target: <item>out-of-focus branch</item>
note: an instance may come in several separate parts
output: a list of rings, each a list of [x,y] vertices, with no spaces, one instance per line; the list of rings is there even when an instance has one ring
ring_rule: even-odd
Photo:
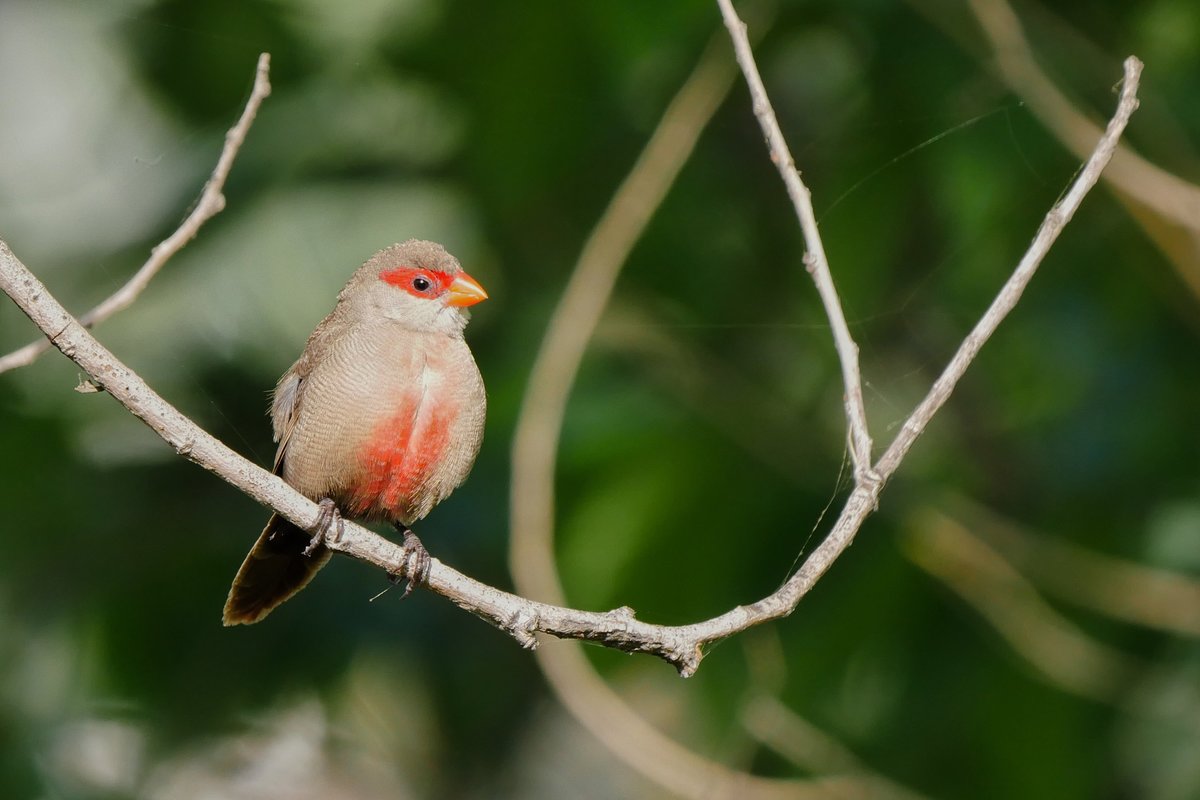
[[[970,0],[970,7],[992,47],[1000,72],[1010,89],[1026,100],[1037,115],[1072,153],[1081,158],[1086,157],[1101,132],[1099,126],[1079,112],[1039,67],[1015,13],[1005,0]],[[1124,145],[1118,147],[1105,174],[1105,180],[1163,216],[1200,232],[1200,188],[1153,164]]]
[[[754,738],[805,771],[822,774],[864,773],[868,771],[855,755],[840,742],[817,728],[787,707],[777,697],[762,692],[750,698],[740,712],[740,723]]]
[[[1071,604],[1094,611],[1122,621],[1192,638],[1200,637],[1200,581],[1182,574],[1159,569],[1098,553],[1070,543],[1030,533],[989,511],[962,500],[953,505],[964,508],[961,517],[974,533],[995,549],[1018,571],[1049,593]]]
[[[1103,178],[1130,205],[1133,216],[1159,244],[1195,296],[1200,299],[1200,187],[1157,166],[1123,144],[1118,147]],[[970,8],[990,44],[1000,76],[1012,91],[1026,101],[1035,115],[1077,157],[1085,157],[1100,131],[1099,126],[1078,110],[1041,69],[1016,14],[1006,0],[970,0]],[[1183,248],[1178,236],[1172,236],[1145,218],[1148,211],[1159,219],[1182,228],[1191,245]]]
[[[887,800],[919,800],[922,796],[877,773],[864,763],[845,745],[786,706],[778,697],[786,681],[786,662],[778,634],[774,629],[766,628],[741,637],[749,678],[747,697],[738,714],[739,723],[753,741],[773,751],[805,772],[815,776],[840,776],[845,780],[860,780],[865,797]]]
[[[149,258],[125,284],[107,298],[78,318],[78,323],[89,329],[131,305],[167,262],[197,235],[202,226],[225,207],[223,188],[235,160],[261,104],[271,91],[269,77],[270,57],[267,52],[259,56],[252,90],[239,120],[226,134],[225,142],[217,163],[192,210],[172,234],[154,247]],[[29,364],[51,347],[48,338],[41,338],[0,357],[0,373]]]
[[[877,774],[864,764],[844,745],[797,714],[773,696],[763,694],[750,699],[741,713],[741,723],[756,740],[803,769],[822,775],[841,775],[845,781],[854,780],[861,781],[865,797],[887,800],[921,800],[924,796]]]
[[[905,541],[905,553],[920,567],[939,579],[982,614],[1017,652],[1054,684],[1067,691],[1100,700],[1113,701],[1135,672],[1137,665],[1132,658],[1089,637],[1046,603],[1031,585],[993,550],[955,521],[937,512],[929,511],[916,518]]]

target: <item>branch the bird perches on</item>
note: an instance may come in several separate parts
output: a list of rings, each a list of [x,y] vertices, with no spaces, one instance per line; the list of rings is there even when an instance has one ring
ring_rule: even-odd
[[[1072,186],[1047,215],[1026,253],[991,305],[880,458],[872,464],[870,436],[862,406],[856,347],[848,332],[812,214],[808,192],[793,165],[756,68],[743,25],[727,0],[719,0],[740,66],[751,89],[755,111],[767,137],[772,159],[779,168],[799,215],[809,251],[804,262],[814,278],[830,318],[847,388],[847,414],[856,484],[831,531],[784,585],[767,597],[705,621],[683,626],[665,626],[639,621],[629,607],[594,613],[530,600],[478,582],[433,558],[426,587],[514,636],[524,647],[536,647],[535,633],[594,642],[628,652],[650,653],[672,663],[684,677],[696,672],[706,646],[758,624],[788,615],[849,544],[876,506],[883,487],[936,412],[940,409],[981,347],[1015,304],[1055,239],[1097,181],[1135,107],[1141,62],[1131,56],[1125,63],[1124,80],[1116,113]],[[54,345],[83,369],[96,387],[104,389],[177,451],[299,526],[310,527],[321,511],[318,506],[268,471],[250,462],[200,428],[161,397],[90,334],[86,325],[72,316],[16,257],[6,242],[0,240],[0,285]],[[328,547],[396,574],[404,574],[407,559],[403,547],[348,521],[340,538],[326,542]],[[226,147],[230,163],[240,141]],[[260,62],[260,74],[265,82],[265,57]]]

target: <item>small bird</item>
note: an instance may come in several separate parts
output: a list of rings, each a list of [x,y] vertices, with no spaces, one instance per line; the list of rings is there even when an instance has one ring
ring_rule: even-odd
[[[237,573],[224,608],[224,625],[255,624],[304,587],[332,555],[324,545],[326,535],[341,528],[341,515],[360,520],[392,522],[404,535],[409,586],[426,578],[430,556],[409,528],[466,480],[481,446],[487,404],[482,379],[463,334],[470,314],[465,309],[488,298],[484,290],[440,244],[413,239],[374,253],[349,279],[330,314],[316,326],[298,360],[285,372],[274,391],[271,415],[277,449],[273,470],[292,486],[321,505],[321,516],[308,532],[274,513]]]

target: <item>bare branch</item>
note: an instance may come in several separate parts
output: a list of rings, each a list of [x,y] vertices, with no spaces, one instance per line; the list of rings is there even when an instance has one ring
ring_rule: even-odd
[[[758,71],[747,34],[746,26],[734,11],[731,0],[718,0],[722,15],[733,42],[736,56],[747,82],[753,103],[754,112],[765,135],[771,159],[779,171],[800,222],[807,249],[804,261],[813,279],[831,325],[835,345],[841,364],[845,394],[845,407],[849,430],[849,446],[856,479],[860,483],[877,481],[872,471],[872,444],[866,416],[858,358],[858,348],[849,330],[832,277],[807,186],[803,182],[793,160]]]
[[[269,80],[270,55],[263,52],[258,59],[253,87],[239,120],[226,134],[225,142],[217,163],[193,209],[175,231],[170,236],[154,247],[149,258],[122,287],[79,318],[79,323],[88,328],[107,319],[131,305],[165,264],[191,240],[205,223],[225,207],[223,187],[242,144],[263,100],[270,94],[271,88]],[[51,346],[50,340],[42,338],[0,357],[0,373],[30,364]]]
[[[534,632],[598,642],[624,651],[651,653],[671,662],[684,676],[696,671],[706,645],[757,624],[788,614],[847,546],[876,503],[882,486],[947,397],[977,352],[1018,299],[1051,244],[1096,181],[1136,105],[1136,89],[1142,63],[1131,57],[1125,63],[1125,81],[1117,111],[1100,143],[1066,196],[1052,208],[1029,250],[997,298],[874,468],[881,480],[859,481],[832,531],[781,590],[757,602],[703,622],[673,628],[636,621],[631,609],[621,608],[604,613],[586,612],[524,599],[481,584],[434,560],[429,577],[429,588],[510,633],[526,646],[535,646]],[[0,286],[64,354],[81,366],[97,387],[103,388],[181,453],[300,526],[309,527],[318,514],[318,506],[267,471],[251,464],[179,413],[103,347],[55,299],[0,240]],[[327,545],[396,574],[403,574],[406,563],[401,547],[357,525],[347,524],[344,537]]]

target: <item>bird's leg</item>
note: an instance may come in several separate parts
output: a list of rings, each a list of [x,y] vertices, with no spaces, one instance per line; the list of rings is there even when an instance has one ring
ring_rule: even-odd
[[[320,510],[316,521],[310,530],[312,537],[308,545],[302,553],[306,556],[311,556],[321,546],[332,531],[334,541],[339,541],[344,532],[344,522],[336,505],[331,498],[322,498],[318,503]]]
[[[422,585],[427,583],[431,566],[431,557],[428,551],[415,533],[406,526],[398,523],[394,526],[403,534],[404,569],[402,574],[389,574],[389,579],[393,584],[397,584],[402,580],[406,580],[406,585],[401,599],[408,596],[416,585]]]

